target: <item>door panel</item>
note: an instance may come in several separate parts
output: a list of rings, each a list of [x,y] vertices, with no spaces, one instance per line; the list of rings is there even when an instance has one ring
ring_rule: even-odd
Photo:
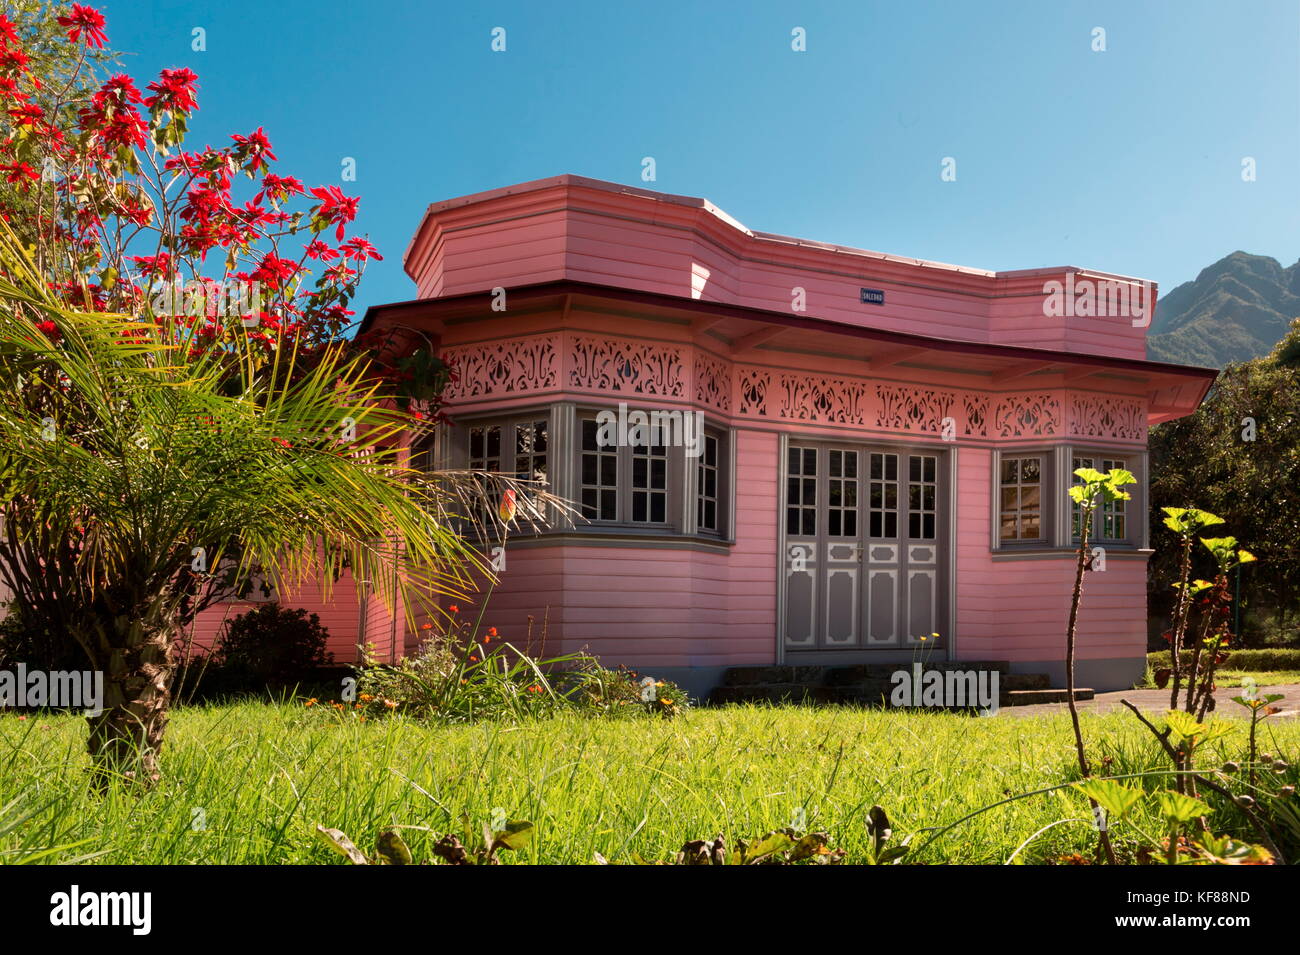
[[[784,510],[787,550],[785,572],[785,645],[791,649],[863,649],[917,646],[939,628],[941,588],[946,571],[941,537],[946,519],[939,506],[946,483],[946,456],[939,453],[797,441],[790,444],[785,463]]]

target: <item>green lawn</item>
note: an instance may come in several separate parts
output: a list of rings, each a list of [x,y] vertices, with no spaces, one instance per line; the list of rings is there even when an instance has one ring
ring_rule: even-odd
[[[789,825],[798,811],[858,860],[867,841],[863,815],[874,802],[888,809],[898,836],[913,832],[918,846],[938,828],[1010,795],[1060,784],[1074,778],[1072,741],[1066,716],[1007,718],[797,707],[696,710],[672,720],[563,717],[532,723],[429,728],[404,720],[359,722],[301,706],[246,703],[177,710],[168,729],[164,784],[143,798],[121,791],[101,797],[85,793],[84,723],[71,717],[0,715],[0,804],[20,800],[0,820],[0,848],[11,861],[27,850],[82,843],[45,857],[48,862],[94,852],[105,863],[315,863],[339,860],[313,838],[315,823],[340,828],[368,850],[380,828],[394,823],[447,832],[465,812],[481,827],[496,807],[537,825],[535,842],[505,862],[589,863],[597,851],[614,861],[669,858],[685,840],[725,833],[729,842]],[[1031,840],[1019,858],[1033,863],[1068,852],[1089,852],[1094,840],[1086,803],[1070,790],[1015,801],[966,821],[930,843],[917,858],[927,862],[1001,863],[1042,828],[1065,819]],[[1128,713],[1083,716],[1094,758],[1110,756],[1113,774],[1165,768],[1147,734]],[[1264,724],[1261,747],[1291,760],[1288,782],[1296,782],[1300,723]],[[1232,734],[1211,744],[1213,759],[1242,758],[1247,722],[1235,719]],[[1141,813],[1113,829],[1119,843],[1133,823],[1155,832],[1155,819]],[[427,855],[428,833],[415,828],[406,832],[417,859]],[[1240,821],[1221,817],[1214,824],[1230,828]],[[19,811],[34,813],[15,827]]]
[[[1300,684],[1300,671],[1292,670],[1248,671],[1224,669],[1215,674],[1215,681],[1218,687],[1241,687],[1246,677],[1250,677],[1257,686],[1278,686],[1288,684]]]

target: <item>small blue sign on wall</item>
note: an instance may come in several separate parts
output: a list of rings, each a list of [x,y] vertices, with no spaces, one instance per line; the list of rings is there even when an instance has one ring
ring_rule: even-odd
[[[865,288],[861,288],[860,292],[861,298],[861,303],[865,304],[882,305],[885,303],[885,294],[883,290]]]

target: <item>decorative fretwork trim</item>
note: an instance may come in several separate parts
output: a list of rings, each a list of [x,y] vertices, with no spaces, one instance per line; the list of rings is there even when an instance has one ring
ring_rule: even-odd
[[[1131,442],[1143,442],[1147,436],[1145,404],[1138,398],[1087,393],[1041,391],[995,395],[974,391],[875,381],[869,378],[737,364],[691,345],[600,337],[582,333],[551,333],[448,348],[444,355],[456,361],[458,377],[444,395],[449,403],[533,392],[566,390],[665,399],[697,405],[729,417],[853,427],[906,434],[1002,439],[1082,437]]]

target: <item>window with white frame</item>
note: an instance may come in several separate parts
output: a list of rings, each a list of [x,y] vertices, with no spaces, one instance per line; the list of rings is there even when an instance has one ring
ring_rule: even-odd
[[[626,441],[616,441],[607,422],[603,424],[596,411],[577,410],[574,492],[582,519],[577,530],[629,529],[639,533],[692,533],[712,537],[726,537],[729,509],[730,467],[728,431],[709,426],[686,442],[683,432],[666,427],[639,431],[629,427]]]
[[[548,410],[505,419],[474,421],[460,427],[463,466],[471,470],[506,475],[521,481],[537,482],[548,490],[550,482],[550,418]],[[476,519],[485,526],[493,524],[496,507],[490,499],[498,492],[490,479],[483,478],[482,485],[485,496]],[[527,512],[534,518],[542,519],[543,515],[534,509]],[[525,496],[520,507],[531,507]]]
[[[717,431],[706,431],[703,437],[697,466],[696,515],[696,526],[700,532],[717,534],[722,531],[722,473],[723,465],[721,457],[723,438]]]

